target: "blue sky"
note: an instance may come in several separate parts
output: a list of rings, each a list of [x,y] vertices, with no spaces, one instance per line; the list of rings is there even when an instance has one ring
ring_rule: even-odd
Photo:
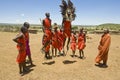
[[[26,21],[32,24],[40,24],[39,18],[44,19],[45,17],[44,13],[49,12],[51,14],[52,24],[55,22],[59,24],[61,24],[62,17],[60,13],[60,9],[59,5],[61,4],[61,0],[0,0],[0,23],[22,23]],[[81,25],[97,25],[105,23],[116,23],[120,24],[120,0],[71,0],[74,4],[76,8],[76,13],[77,17],[76,17],[75,21],[72,22],[72,24]]]

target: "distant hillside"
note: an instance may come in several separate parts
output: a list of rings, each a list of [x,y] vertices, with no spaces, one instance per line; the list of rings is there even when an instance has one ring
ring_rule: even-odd
[[[120,32],[120,24],[106,23],[107,24],[95,25],[72,25],[72,29],[75,30],[79,30],[82,26],[85,30],[89,31],[100,30],[104,30],[102,29],[107,28],[111,30],[119,30]],[[19,31],[19,30],[22,25],[23,24],[14,24],[4,23],[0,23],[0,31],[11,32],[15,32]],[[31,24],[30,30],[31,29],[37,29],[35,30],[41,29],[42,26],[38,24]],[[60,25],[59,24],[59,26],[60,26]]]
[[[20,30],[20,26],[21,28],[23,24],[17,24],[5,23],[0,23],[0,31],[7,32],[18,32]],[[30,29],[40,29],[41,27],[41,25],[35,24],[30,24],[31,28],[30,26]]]
[[[102,29],[107,28],[111,30],[118,30],[119,29],[120,31],[120,24],[116,24],[108,23],[107,24],[103,24],[96,26],[98,29]]]

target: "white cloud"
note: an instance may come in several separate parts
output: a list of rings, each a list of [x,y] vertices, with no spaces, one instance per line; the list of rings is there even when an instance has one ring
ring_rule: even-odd
[[[22,13],[21,16],[24,17],[26,15]]]

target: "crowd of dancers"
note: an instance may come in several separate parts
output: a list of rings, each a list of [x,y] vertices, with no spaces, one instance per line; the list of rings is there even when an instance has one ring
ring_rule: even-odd
[[[46,18],[42,20],[44,21],[42,22],[43,26],[43,29],[42,27],[43,32],[42,43],[41,45],[43,45],[41,49],[42,53],[44,53],[46,59],[50,59],[52,57],[56,57],[58,53],[60,54],[58,55],[62,55],[66,56],[66,52],[71,49],[72,51],[72,57],[75,57],[75,53],[78,48],[79,51],[79,58],[82,59],[86,56],[84,56],[84,51],[83,51],[86,46],[86,33],[85,33],[83,28],[80,29],[79,32],[77,32],[71,29],[71,22],[64,19],[63,19],[62,23],[62,27],[58,27],[57,23],[54,23],[53,28],[51,24],[52,22],[51,18],[50,20],[50,15],[49,13],[45,13]],[[23,74],[28,71],[26,64],[26,58],[28,55],[29,62],[31,67],[33,67],[35,66],[32,62],[31,54],[29,44],[29,33],[28,28],[29,30],[30,24],[27,22],[25,22],[21,28],[19,34],[12,40],[15,41],[17,44],[17,48],[19,53],[17,57],[17,61],[19,66],[19,73],[22,74]],[[96,64],[94,65],[98,66],[107,67],[107,65],[108,53],[111,40],[109,33],[109,32],[108,28],[107,30],[104,30],[104,33],[101,38],[100,43],[98,47],[99,53],[95,59]],[[50,53],[50,49],[52,53],[51,55]],[[100,62],[103,61],[103,63]],[[58,50],[59,52],[57,52]]]

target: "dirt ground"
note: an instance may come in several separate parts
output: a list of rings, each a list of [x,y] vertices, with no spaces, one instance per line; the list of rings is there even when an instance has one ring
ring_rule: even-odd
[[[111,44],[109,54],[108,63],[108,67],[106,68],[100,68],[95,66],[94,64],[95,64],[94,60],[98,53],[97,47],[99,43],[101,35],[102,34],[87,34],[93,39],[87,39],[86,46],[85,50],[84,48],[85,56],[87,58],[83,59],[79,59],[78,57],[73,58],[69,55],[73,54],[71,52],[71,50],[69,50],[67,56],[62,56],[53,58],[50,60],[48,60],[44,59],[44,54],[43,54],[40,52],[41,44],[42,33],[32,34],[30,34],[30,45],[33,61],[33,63],[37,66],[30,68],[31,70],[29,73],[23,76],[20,76],[18,72],[19,72],[18,65],[16,61],[16,57],[18,53],[16,47],[16,43],[11,40],[16,36],[17,33],[1,32],[0,33],[0,80],[120,80],[120,40],[120,35],[111,35]],[[77,55],[79,54],[77,49],[76,54]]]

